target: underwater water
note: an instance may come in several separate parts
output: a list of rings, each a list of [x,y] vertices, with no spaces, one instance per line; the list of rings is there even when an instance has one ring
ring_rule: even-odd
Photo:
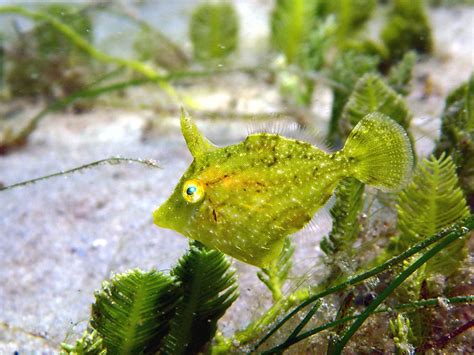
[[[286,313],[315,294],[382,264],[472,213],[474,184],[474,114],[472,110],[474,55],[474,6],[467,1],[287,1],[251,0],[223,2],[224,9],[198,9],[205,1],[179,1],[65,2],[0,0],[0,188],[0,217],[0,354],[59,353],[62,343],[74,344],[85,332],[97,331],[101,344],[84,346],[86,354],[105,349],[110,353],[134,353],[160,351],[167,353],[243,353],[251,351]],[[328,152],[340,149],[351,131],[364,115],[379,111],[397,122],[413,146],[417,166],[433,153],[438,158],[402,192],[385,193],[353,181],[334,192],[340,181],[331,186],[329,203],[303,229],[298,211],[282,224],[285,231],[298,224],[290,238],[294,254],[286,246],[280,259],[263,269],[241,260],[209,252],[216,243],[190,246],[204,261],[196,267],[191,257],[181,259],[190,247],[186,231],[161,228],[153,224],[153,212],[166,201],[194,158],[179,126],[182,106],[208,141],[222,147],[241,142],[252,132],[269,132],[307,142]],[[370,316],[345,347],[344,353],[410,353],[415,350],[451,353],[473,352],[472,225],[455,241],[382,300],[381,308],[393,307],[394,311]],[[299,323],[307,330],[347,316],[360,315],[415,258],[426,252],[422,252],[371,277],[328,295],[307,325],[300,323],[308,310],[295,316],[258,348],[258,352],[283,344],[288,354],[342,352],[335,334],[348,334],[348,323],[289,344],[284,342]],[[91,306],[108,302],[94,293],[106,279],[137,269],[162,271],[171,285],[167,291],[176,302],[162,319],[150,318],[159,308],[133,308],[139,293],[120,291],[130,302],[122,314],[137,316],[133,319],[110,316],[99,305],[91,315]],[[221,205],[240,203],[227,227],[242,221],[239,232],[254,233],[258,247],[266,231],[251,227],[280,206],[280,197],[272,197],[262,210],[245,209],[246,199],[256,197],[239,190],[249,180],[269,181],[264,167],[247,175],[244,167],[218,161],[214,178],[226,169],[244,176],[229,183],[244,197],[235,200],[223,193]],[[13,184],[74,168],[111,157],[150,159],[158,165],[115,161],[10,189]],[[216,301],[210,315],[198,307],[210,294],[195,296],[191,278],[215,292],[213,301],[238,283],[239,296],[229,291],[228,302]],[[215,279],[230,272],[224,261],[201,274],[212,258],[223,258],[237,271],[220,290]],[[151,299],[165,293],[155,285],[139,289]],[[412,303],[437,299],[425,311],[415,311]],[[212,232],[213,215],[208,213],[199,228]],[[237,243],[228,233],[215,232],[228,243]],[[272,154],[264,145],[257,158],[265,159]],[[256,248],[245,243],[243,254],[253,255]],[[196,301],[195,309],[183,307],[185,298]],[[296,191],[285,175],[281,187]],[[300,161],[288,165],[296,172],[305,164]],[[410,304],[409,312],[396,309],[399,304]],[[188,333],[178,331],[181,323],[189,326]],[[214,195],[208,190],[203,200]]]

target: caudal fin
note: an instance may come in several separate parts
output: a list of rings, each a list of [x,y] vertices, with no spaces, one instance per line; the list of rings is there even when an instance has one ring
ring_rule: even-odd
[[[385,191],[397,191],[404,187],[410,179],[413,168],[413,152],[411,143],[405,130],[398,123],[381,113],[375,112],[365,116],[354,128],[350,134],[342,151],[342,155],[346,157],[350,163],[350,170],[353,176],[359,180],[367,184],[378,188]]]

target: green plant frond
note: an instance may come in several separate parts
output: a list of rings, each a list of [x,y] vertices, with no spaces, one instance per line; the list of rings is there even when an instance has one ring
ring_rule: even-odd
[[[298,64],[302,53],[309,44],[310,35],[315,29],[317,21],[317,0],[277,0],[271,16],[271,41],[274,48],[285,55],[287,64]]]
[[[0,99],[2,96],[5,85],[5,70],[6,62],[5,47],[4,38],[2,33],[0,33]]]
[[[389,54],[385,46],[381,43],[373,39],[367,38],[354,38],[350,37],[345,40],[344,45],[343,51],[350,51],[358,53],[364,55],[372,56],[379,59],[380,63],[378,67],[381,69],[387,59]]]
[[[431,53],[434,47],[432,37],[431,28],[426,11],[423,0],[394,0],[392,8],[388,15],[388,19],[382,30],[381,37],[389,51],[392,63],[397,61],[402,58],[405,53],[411,50],[414,50],[419,53]]]
[[[213,337],[217,329],[217,321],[238,296],[238,287],[234,271],[231,267],[230,261],[219,251],[207,248],[197,243],[190,243],[190,250],[179,261],[176,267],[172,270],[172,274],[181,285],[183,296],[178,305],[176,313],[171,322],[171,328],[163,343],[161,351],[165,354],[193,354],[203,350]]]
[[[360,231],[360,226],[358,219],[360,213],[363,207],[363,195],[365,185],[354,178],[348,178],[343,180],[337,188],[335,193],[336,201],[330,211],[333,221],[332,229],[328,237],[324,238],[321,243],[321,248],[329,257],[339,253],[344,253],[346,257],[352,255],[352,246]]]
[[[14,40],[9,48],[5,59],[8,64],[6,68],[5,77],[9,92],[16,97],[36,97],[40,95],[50,98],[62,97],[84,86],[91,76],[90,58],[84,52],[80,50],[62,33],[58,31],[48,21],[37,21],[34,27],[28,31],[24,31]],[[70,29],[75,32],[77,36],[88,42],[92,41],[93,24],[88,14],[80,11],[77,7],[63,4],[52,4],[45,6],[41,6],[45,13],[67,23]],[[50,85],[52,81],[56,85]]]
[[[271,292],[274,301],[279,301],[282,297],[282,288],[287,278],[293,264],[292,259],[295,249],[291,242],[290,238],[286,238],[282,252],[279,257],[269,268],[261,269],[257,274],[258,278],[266,285]]]
[[[95,330],[86,330],[81,338],[77,340],[74,345],[64,344],[66,343],[61,344],[61,348],[60,355],[106,355],[107,351],[103,345],[103,340]]]
[[[458,173],[461,186],[465,193],[473,212],[474,208],[474,75],[471,75],[470,79],[455,90],[447,97],[444,111],[442,117],[442,126],[440,139],[434,152],[438,156],[444,152],[452,156],[457,168]]]
[[[309,34],[308,42],[302,46],[299,58],[299,64],[303,69],[312,70],[319,70],[323,67],[325,59],[325,55],[334,40],[334,35],[338,27],[334,17],[333,16],[329,16],[323,20],[318,21],[318,23],[315,27]]]
[[[333,41],[335,32],[337,27],[333,16],[329,16],[320,22],[309,34],[306,42],[299,45],[297,59],[291,62],[276,60],[277,78],[282,95],[298,106],[307,106],[311,104],[315,83],[313,78],[308,75],[308,72],[319,70],[324,66],[326,53]],[[296,69],[294,65],[299,66]]]
[[[470,79],[466,82],[462,84],[452,92],[449,95],[446,100],[445,108],[442,117],[442,126],[441,143],[449,146],[449,142],[453,141],[457,143],[458,137],[456,136],[464,132],[468,132],[471,136],[474,135],[474,75],[471,75]]]
[[[415,300],[421,300],[424,286],[426,289],[426,282],[427,274],[426,263],[417,270],[401,285],[395,290],[395,296],[398,301],[405,302],[409,302]],[[429,332],[430,327],[426,320],[426,313],[422,310],[417,309],[406,313],[407,318],[411,324],[411,343],[417,346],[420,345]],[[410,263],[407,259],[403,264],[404,269],[408,267]]]
[[[388,84],[398,93],[405,96],[409,93],[410,89],[410,82],[412,78],[412,72],[417,60],[417,54],[413,51],[408,51],[398,63],[390,68],[388,75]]]
[[[183,70],[187,66],[189,61],[185,53],[172,41],[162,33],[154,28],[144,27],[136,36],[134,43],[134,49],[136,53],[142,61],[150,61],[156,63],[158,67],[161,67],[171,71]]]
[[[397,250],[403,250],[450,225],[461,220],[470,214],[456,175],[456,168],[450,156],[443,155],[438,160],[434,157],[424,160],[418,165],[411,184],[399,194],[397,207],[398,215],[398,227],[400,234],[397,244]],[[431,273],[435,272],[450,275],[456,270],[465,255],[465,240],[458,240],[427,263],[426,272]]]
[[[411,343],[413,339],[413,334],[411,328],[410,320],[399,313],[396,319],[389,321],[389,327],[391,334],[393,338],[395,348],[394,351],[396,355],[406,355],[413,354],[415,349]]]
[[[36,25],[33,31],[33,35],[35,38],[38,51],[42,56],[61,55],[67,54],[72,50],[79,52],[74,46],[62,33],[58,31],[48,22],[44,22]],[[79,35],[89,42],[92,42],[93,24],[91,19],[84,11],[79,11],[76,7],[59,3],[46,6],[40,10],[59,19],[65,23]]]
[[[332,0],[320,0],[323,14],[324,13],[331,13],[335,15],[337,20],[338,26],[337,31],[338,39],[344,41],[362,28],[365,23],[369,20],[377,4],[377,0],[340,0],[336,1]]]
[[[96,300],[92,307],[92,314],[91,325],[101,336],[108,353],[113,354],[128,354],[149,353],[157,350],[159,344],[168,331],[170,322],[175,312],[177,303],[181,295],[179,289],[172,278],[156,271],[145,272],[137,269],[125,273],[116,275],[112,280],[103,283],[102,289],[95,294]]]
[[[198,6],[194,11],[191,18],[189,31],[195,58],[202,61],[215,60],[226,58],[235,51],[238,45],[238,35],[239,29],[238,16],[236,11],[231,3],[224,2],[215,4],[207,3]]]
[[[380,112],[390,117],[406,129],[408,128],[411,116],[407,106],[403,98],[387,85],[383,81],[381,77],[375,74],[366,74],[357,82],[351,95],[347,102],[342,115],[341,124],[344,133],[348,134],[357,123],[366,115],[373,112]]]
[[[333,81],[337,82],[341,86],[334,89],[334,96],[329,129],[328,136],[329,141],[333,144],[340,143],[339,121],[345,105],[357,81],[366,73],[375,73],[380,60],[378,56],[359,53],[355,51],[347,51],[338,56],[330,71],[330,76]]]

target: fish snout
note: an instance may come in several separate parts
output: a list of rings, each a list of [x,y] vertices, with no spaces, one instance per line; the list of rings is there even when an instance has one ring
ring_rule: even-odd
[[[169,207],[165,204],[156,209],[153,213],[153,220],[154,224],[160,227],[165,228],[172,229],[172,215]]]

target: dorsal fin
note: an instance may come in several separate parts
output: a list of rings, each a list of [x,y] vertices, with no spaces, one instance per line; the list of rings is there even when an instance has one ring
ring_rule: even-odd
[[[186,112],[184,108],[181,108],[181,130],[189,150],[194,158],[197,158],[203,154],[210,151],[217,149],[217,147],[213,144],[202,134],[194,123],[191,119],[190,115]]]
[[[323,150],[327,151],[328,149],[324,139],[320,133],[315,129],[307,127],[302,127],[299,123],[285,120],[272,120],[274,121],[256,122],[252,122],[249,126],[247,130],[248,135],[262,133],[277,134],[287,138],[290,138],[309,143]]]

